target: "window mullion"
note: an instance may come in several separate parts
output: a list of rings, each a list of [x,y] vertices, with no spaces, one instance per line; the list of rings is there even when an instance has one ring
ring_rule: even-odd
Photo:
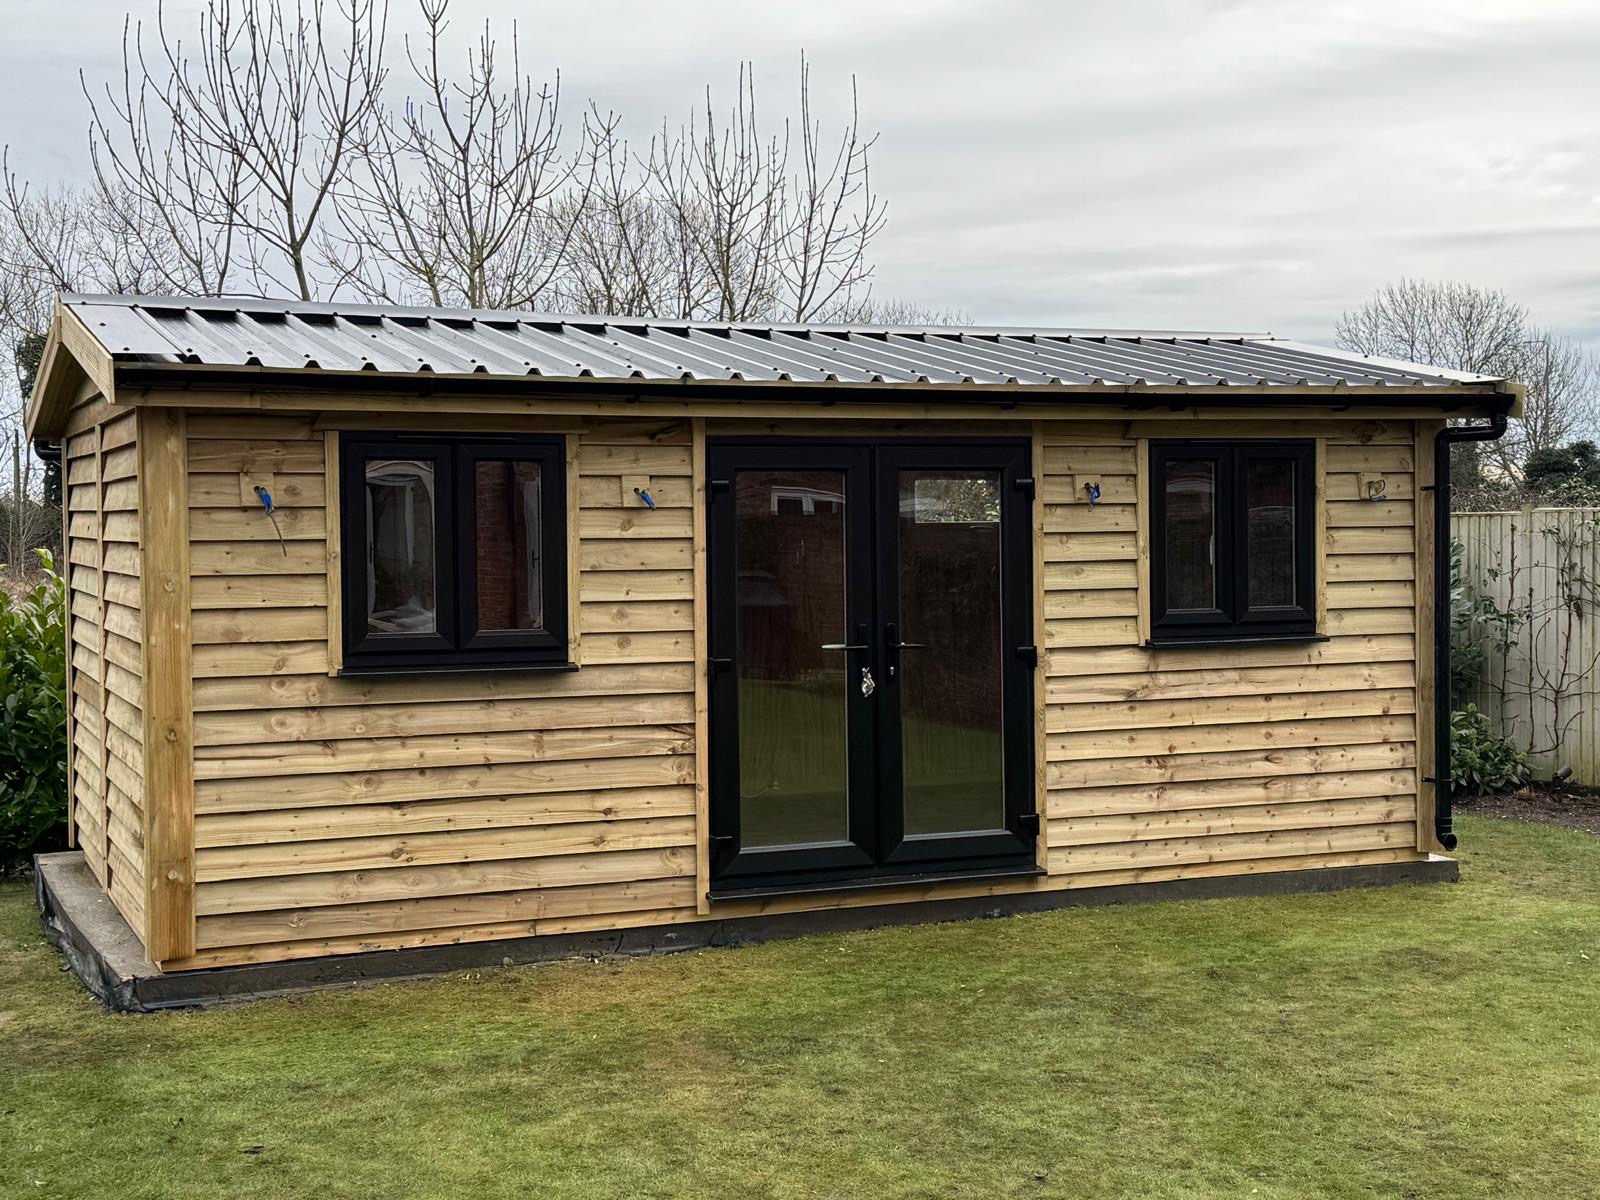
[[[1223,595],[1219,596],[1219,607],[1231,623],[1237,624],[1244,616],[1247,595],[1245,554],[1243,549],[1247,506],[1241,502],[1245,471],[1244,456],[1235,446],[1222,449],[1218,465],[1218,539],[1219,543],[1217,575]]]
[[[447,639],[457,652],[464,647],[466,640],[463,589],[464,573],[471,568],[471,552],[466,541],[472,514],[470,496],[463,495],[464,481],[471,478],[471,472],[465,469],[466,449],[454,445],[441,459],[448,476],[436,493],[436,528],[452,531],[452,536],[439,539],[438,569],[440,578],[439,595],[449,606]]]

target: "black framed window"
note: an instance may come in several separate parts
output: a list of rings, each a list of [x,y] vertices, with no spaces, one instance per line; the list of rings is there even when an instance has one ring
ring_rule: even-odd
[[[418,434],[347,434],[340,443],[344,663],[346,672],[568,667],[565,458],[562,438],[444,437]]]
[[[1316,637],[1315,442],[1308,440],[1174,441],[1150,443],[1151,641],[1164,642]]]

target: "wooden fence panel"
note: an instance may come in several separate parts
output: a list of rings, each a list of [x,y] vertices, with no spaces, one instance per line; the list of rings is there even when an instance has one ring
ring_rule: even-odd
[[[1515,612],[1519,618],[1503,637],[1485,626],[1476,631],[1488,653],[1483,677],[1468,696],[1504,734],[1529,750],[1537,777],[1548,778],[1553,771],[1570,765],[1576,782],[1600,785],[1600,621],[1600,508],[1540,508],[1506,512],[1460,513],[1453,516],[1453,535],[1463,546],[1463,573],[1472,590],[1492,598],[1498,608]]]

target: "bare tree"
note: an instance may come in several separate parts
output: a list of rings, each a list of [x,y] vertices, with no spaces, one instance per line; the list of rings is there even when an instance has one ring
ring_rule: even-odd
[[[802,56],[800,84],[801,155],[793,180],[794,218],[786,233],[781,266],[790,313],[796,321],[848,302],[873,273],[867,251],[886,221],[886,205],[871,188],[868,154],[877,137],[860,133],[859,100],[854,78],[851,89],[851,116],[830,159],[826,159],[820,122],[814,122],[810,111],[810,65]]]
[[[455,81],[441,59],[448,23],[449,0],[420,0],[426,32],[418,47],[406,40],[407,59],[422,94],[374,122],[340,197],[341,243],[327,240],[328,256],[366,296],[392,298],[395,293],[424,298],[435,305],[523,309],[538,304],[562,270],[586,186],[577,163],[562,154],[558,83],[538,87],[522,69],[515,24],[509,42],[509,82],[502,81],[497,43],[486,21],[476,46],[468,52],[464,79]],[[558,200],[570,188],[580,203]]]
[[[824,146],[820,126],[811,116],[809,65],[802,58],[799,91],[801,134],[798,158],[791,163],[791,129],[786,120],[779,136],[761,134],[753,69],[741,66],[735,106],[720,124],[708,89],[704,113],[672,135],[665,127],[646,157],[647,195],[666,212],[660,227],[679,240],[677,312],[660,314],[730,320],[769,318],[804,320],[828,306],[846,301],[871,275],[867,251],[885,221],[885,207],[870,186],[869,153],[874,138],[861,135],[853,84],[851,117],[830,157]]]
[[[314,255],[333,195],[374,117],[383,78],[382,54],[387,7],[377,0],[209,0],[199,16],[194,56],[167,23],[165,5],[158,7],[154,44],[147,53],[142,25],[125,24],[121,87],[98,94],[83,82],[91,113],[91,156],[102,197],[156,216],[150,256],[164,263],[175,250],[178,265],[166,288],[212,294],[232,289],[241,274],[257,290],[287,290],[305,300],[318,293]],[[129,228],[144,232],[147,224],[127,213]]]
[[[696,292],[687,244],[667,207],[649,193],[649,177],[631,153],[616,112],[601,113],[592,105],[583,127],[586,191],[565,195],[559,203],[565,220],[572,222],[573,234],[556,304],[574,312],[640,315],[679,315],[691,309]]]
[[[1500,470],[1520,481],[1529,456],[1537,451],[1553,449],[1595,433],[1600,412],[1600,365],[1583,349],[1546,328],[1529,328],[1520,358],[1510,373],[1527,387],[1523,417],[1511,426],[1506,436],[1489,447]]]
[[[1595,430],[1600,413],[1600,374],[1593,359],[1580,348],[1532,322],[1527,310],[1501,292],[1463,283],[1403,279],[1380,289],[1369,301],[1342,316],[1335,326],[1336,342],[1349,350],[1517,380],[1526,386],[1525,413],[1500,441],[1481,447],[1456,447],[1469,478],[1478,474],[1477,464],[1486,464],[1504,490],[1520,488],[1527,456],[1539,450],[1553,448]]]
[[[967,326],[974,324],[973,317],[965,310],[953,308],[935,309],[923,304],[896,298],[879,298],[869,293],[831,304],[815,314],[813,318],[823,323],[892,327]]]
[[[1483,374],[1499,374],[1521,360],[1522,344],[1528,337],[1529,316],[1524,308],[1500,292],[1458,282],[1437,282],[1404,278],[1380,288],[1370,300],[1341,316],[1334,329],[1338,345],[1359,352]]]
[[[676,133],[666,124],[641,155],[631,150],[620,118],[590,105],[575,145],[564,144],[558,84],[540,86],[523,69],[515,28],[505,44],[486,25],[459,72],[446,65],[449,0],[419,0],[425,31],[405,52],[418,93],[395,107],[385,90],[386,0],[205,0],[191,45],[179,37],[160,6],[153,29],[124,24],[122,77],[116,86],[82,87],[89,104],[97,228],[128,260],[102,286],[207,295],[256,289],[308,299],[345,293],[475,307],[560,308],[677,318],[764,319],[858,318],[873,310],[871,248],[885,221],[885,204],[872,188],[868,157],[875,138],[862,132],[853,81],[849,117],[833,140],[813,113],[809,64],[800,61],[798,135],[763,132],[751,69],[741,67],[734,105],[721,117],[712,96]],[[8,172],[7,199],[42,274],[70,287],[57,240],[76,247],[83,236],[45,194],[36,203]]]

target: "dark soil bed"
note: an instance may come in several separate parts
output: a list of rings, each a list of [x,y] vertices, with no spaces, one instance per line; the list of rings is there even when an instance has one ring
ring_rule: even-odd
[[[1467,812],[1509,820],[1547,824],[1600,835],[1600,790],[1558,784],[1536,783],[1507,794],[1456,799],[1457,806]]]

